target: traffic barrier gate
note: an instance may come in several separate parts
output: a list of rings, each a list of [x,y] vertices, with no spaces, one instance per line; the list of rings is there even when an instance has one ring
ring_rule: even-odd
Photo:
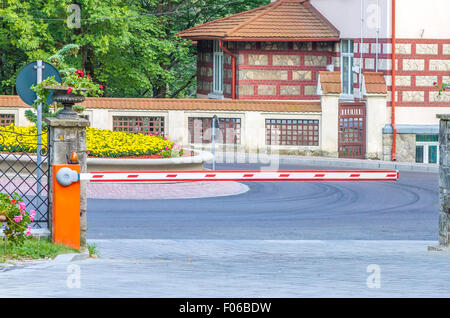
[[[54,242],[64,244],[79,249],[80,245],[80,181],[99,182],[140,182],[195,181],[397,181],[400,173],[396,170],[353,170],[349,171],[339,170],[321,170],[317,171],[301,170],[271,171],[244,171],[240,170],[202,171],[103,171],[84,173],[80,173],[80,166],[76,163],[66,165],[53,165],[53,205],[52,237]]]

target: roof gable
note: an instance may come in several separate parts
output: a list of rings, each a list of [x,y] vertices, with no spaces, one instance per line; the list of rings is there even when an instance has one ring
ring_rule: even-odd
[[[339,31],[318,11],[310,4],[309,0],[278,0],[267,5],[210,22],[182,31],[177,34],[181,37],[195,40],[204,39],[220,39],[230,41],[278,41],[282,40],[289,41],[334,41],[339,40]]]

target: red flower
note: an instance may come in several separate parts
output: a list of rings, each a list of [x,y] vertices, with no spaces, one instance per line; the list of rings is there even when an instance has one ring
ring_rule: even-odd
[[[103,85],[99,85],[99,87],[102,91],[103,89]]]
[[[84,74],[83,70],[78,70],[74,72],[79,75],[77,76],[79,77],[83,77],[84,75]]]
[[[89,75],[88,73],[87,77],[90,81],[91,78],[90,73]]]
[[[67,90],[67,94],[71,94],[73,90],[73,89],[69,87]]]
[[[11,205],[15,205],[16,204],[16,200],[11,200],[10,203]]]
[[[436,86],[437,84],[437,82],[434,82],[433,85]]]

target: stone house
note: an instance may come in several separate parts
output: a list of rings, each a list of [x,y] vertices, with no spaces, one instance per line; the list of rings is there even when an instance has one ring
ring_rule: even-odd
[[[419,0],[278,0],[261,7],[213,21],[179,32],[179,36],[191,40],[197,48],[197,99],[149,99],[87,98],[85,114],[94,127],[125,131],[163,134],[176,142],[195,147],[210,147],[212,117],[218,115],[220,134],[218,143],[247,151],[261,149],[309,155],[323,155],[347,158],[364,158],[432,163],[437,161],[437,140],[438,124],[435,114],[450,112],[450,96],[447,92],[439,97],[433,82],[450,81],[450,29],[447,17],[430,13],[434,7]],[[0,96],[0,124],[13,121],[21,123],[25,106],[10,96]],[[450,8],[448,1],[435,0],[443,11]]]

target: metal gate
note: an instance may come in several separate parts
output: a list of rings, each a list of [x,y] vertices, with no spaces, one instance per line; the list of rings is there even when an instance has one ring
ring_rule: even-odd
[[[27,207],[27,211],[36,210],[36,216],[32,226],[34,228],[48,228],[49,212],[49,159],[47,131],[44,131],[41,135],[43,141],[41,145],[37,145],[38,134],[25,134],[21,133],[15,128],[0,127],[0,192],[9,194],[18,193],[22,198]],[[40,155],[36,154],[39,148],[41,148]]]
[[[339,148],[339,158],[358,158],[362,159],[365,158],[366,146],[366,107],[365,103],[341,103],[339,106],[339,140],[338,144]]]

